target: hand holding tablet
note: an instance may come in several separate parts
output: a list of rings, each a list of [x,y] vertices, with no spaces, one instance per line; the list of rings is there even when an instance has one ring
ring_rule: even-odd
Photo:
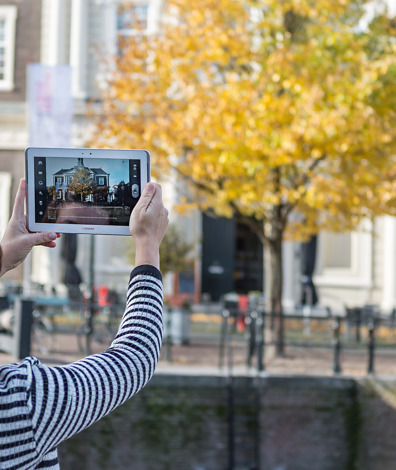
[[[84,149],[52,148],[28,148],[25,153],[27,193],[27,218],[29,230],[35,232],[50,231],[62,233],[81,233],[129,235],[129,223],[130,215],[138,200],[145,185],[150,179],[150,153],[144,150]]]

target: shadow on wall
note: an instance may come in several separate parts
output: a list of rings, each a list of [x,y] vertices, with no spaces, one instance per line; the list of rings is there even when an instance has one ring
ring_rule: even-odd
[[[336,470],[386,470],[396,468],[396,378],[392,381],[365,378],[361,380],[331,377],[268,377],[259,379],[260,405],[260,468],[267,470]],[[137,470],[222,470],[228,468],[228,414],[226,378],[156,374],[146,388],[120,408],[87,430],[61,445],[58,449],[62,470],[132,469]],[[237,387],[246,387],[251,378],[238,377],[234,380]]]

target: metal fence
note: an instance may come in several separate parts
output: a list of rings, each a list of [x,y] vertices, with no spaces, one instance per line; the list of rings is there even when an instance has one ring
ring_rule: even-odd
[[[161,358],[171,363],[202,364],[224,368],[243,364],[260,372],[267,369],[268,349],[275,346],[271,331],[272,315],[265,310],[263,299],[259,297],[241,304],[235,297],[225,299],[223,303],[181,308],[165,306],[164,329],[164,342]],[[80,356],[106,349],[114,338],[125,307],[123,302],[92,302],[88,297],[72,301],[65,297],[39,295],[30,299],[17,295],[0,298],[0,349],[13,354],[17,360],[30,354],[32,346],[41,353],[49,355],[55,350],[60,335],[76,335]],[[303,350],[322,350],[327,352],[329,369],[336,373],[343,373],[343,353],[358,353],[365,364],[365,372],[376,373],[376,358],[381,354],[396,355],[396,310],[384,314],[375,305],[345,309],[344,315],[333,315],[330,309],[317,309],[305,307],[284,314],[284,344],[286,349],[291,348]],[[3,313],[7,313],[7,322],[2,321]]]
[[[184,344],[189,346],[200,345],[204,348],[212,348],[212,365],[216,364],[221,368],[226,366],[231,367],[242,360],[247,367],[256,367],[258,371],[264,371],[266,367],[266,349],[277,346],[271,333],[272,315],[265,311],[260,305],[241,309],[236,303],[225,302],[221,305],[198,309],[168,309],[166,316],[164,347],[164,358],[169,361],[178,362],[179,346]],[[329,367],[335,373],[342,373],[342,354],[357,353],[365,363],[366,373],[375,373],[375,360],[378,354],[394,354],[396,360],[396,326],[395,311],[385,314],[375,306],[364,307],[346,308],[343,315],[333,315],[330,309],[321,310],[303,307],[293,312],[284,313],[284,348],[321,349],[329,353]]]

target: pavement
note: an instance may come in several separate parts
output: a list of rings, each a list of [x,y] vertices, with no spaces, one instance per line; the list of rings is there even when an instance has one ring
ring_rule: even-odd
[[[252,366],[247,367],[247,348],[242,342],[233,345],[232,354],[226,353],[221,368],[220,366],[219,343],[213,342],[193,340],[186,344],[168,346],[164,344],[162,348],[160,360],[155,373],[189,374],[202,375],[227,375],[232,368],[233,375],[257,375],[257,357],[253,355]],[[290,347],[285,347],[285,354],[281,357],[276,357],[272,350],[267,347],[264,357],[264,375],[308,375],[333,376],[334,353],[331,347],[324,348],[312,347]],[[49,365],[65,365],[80,359],[85,356],[79,349],[76,335],[56,334],[50,352],[42,352],[33,344],[31,353],[43,363]],[[368,350],[364,343],[361,347],[341,350],[340,361],[341,372],[339,375],[351,377],[361,377],[367,375],[368,363]],[[374,374],[381,376],[396,376],[396,347],[382,349],[378,348],[375,353],[374,366]],[[0,364],[16,362],[12,355],[0,352]],[[106,346],[94,343],[91,352],[96,353],[106,350]],[[230,369],[230,357],[233,361]]]

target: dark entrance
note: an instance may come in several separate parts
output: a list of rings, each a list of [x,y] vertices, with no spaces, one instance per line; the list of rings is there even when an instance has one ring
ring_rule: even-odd
[[[204,214],[203,221],[202,266],[202,293],[209,294],[212,301],[217,301],[225,294],[232,292],[243,294],[253,291],[263,291],[263,247],[256,234],[254,234],[248,226],[236,222],[232,219],[210,217]]]

